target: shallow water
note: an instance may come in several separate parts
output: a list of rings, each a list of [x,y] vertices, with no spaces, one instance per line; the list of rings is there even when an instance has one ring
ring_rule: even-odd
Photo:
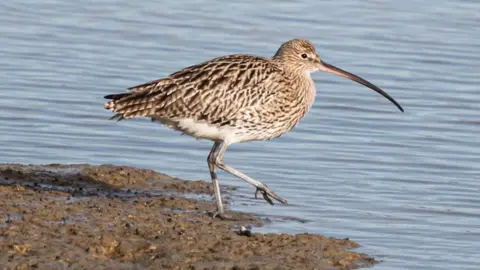
[[[478,27],[479,1],[337,1],[328,3],[317,1],[268,1],[261,4],[251,1],[233,3],[194,1],[164,3],[148,0],[139,5],[130,1],[63,1],[53,0],[19,1],[7,0],[0,3],[0,81],[0,162],[41,163],[114,163],[149,168],[187,179],[209,179],[206,158],[212,143],[193,139],[142,119],[121,122],[107,121],[111,114],[103,109],[103,95],[122,91],[128,87],[167,75],[183,67],[220,55],[234,53],[251,53],[270,56],[283,41],[296,37],[307,38],[314,42],[324,60],[366,78],[388,91],[406,109],[403,114],[385,99],[367,88],[328,74],[313,74],[317,89],[317,100],[310,113],[295,130],[276,140],[233,145],[226,156],[231,165],[260,180],[289,201],[289,206],[277,205],[273,207],[260,200],[252,200],[254,189],[247,184],[224,173],[220,173],[221,183],[238,186],[232,201],[232,209],[288,219],[273,223],[260,230],[275,232],[309,232],[354,239],[364,246],[360,250],[384,261],[373,269],[478,269],[480,242],[480,133],[479,106],[480,34]]]

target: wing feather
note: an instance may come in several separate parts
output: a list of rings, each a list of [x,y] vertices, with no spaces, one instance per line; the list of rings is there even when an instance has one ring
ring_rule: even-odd
[[[113,99],[105,104],[105,108],[111,110],[116,114],[114,118],[119,120],[142,116],[167,119],[184,118],[191,118],[195,120],[203,120],[213,123],[227,123],[241,116],[237,114],[244,112],[249,108],[259,107],[269,102],[275,95],[279,84],[289,84],[282,80],[282,70],[276,63],[269,59],[250,55],[231,55],[217,58],[194,66],[185,68],[166,77],[129,88],[129,93],[109,95],[104,98]]]

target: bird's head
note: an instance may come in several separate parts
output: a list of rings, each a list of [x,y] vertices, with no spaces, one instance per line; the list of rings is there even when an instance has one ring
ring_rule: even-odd
[[[327,63],[322,60],[316,51],[315,46],[310,41],[303,39],[293,39],[282,44],[274,56],[273,59],[280,62],[290,71],[302,73],[309,73],[319,71],[329,72],[351,80],[366,86],[380,94],[393,103],[400,111],[404,111],[402,107],[389,95],[384,91],[378,87],[364,79],[356,75],[346,71]]]

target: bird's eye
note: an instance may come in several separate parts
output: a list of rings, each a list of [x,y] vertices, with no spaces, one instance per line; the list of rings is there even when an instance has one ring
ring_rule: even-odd
[[[305,59],[309,56],[308,55],[304,53],[305,54],[303,54],[300,56]]]

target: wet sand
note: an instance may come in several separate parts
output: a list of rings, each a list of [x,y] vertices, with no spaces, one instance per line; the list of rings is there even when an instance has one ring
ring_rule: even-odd
[[[38,165],[2,164],[0,168],[0,263],[0,269],[91,269],[351,269],[374,264],[376,259],[352,250],[360,245],[348,239],[339,239],[309,234],[265,234],[255,233],[255,227],[264,224],[260,218],[244,213],[228,212],[237,221],[227,221],[211,218],[209,213],[215,209],[210,183],[202,181],[186,181],[153,171],[123,166],[63,165],[59,164]],[[240,232],[241,226],[252,226],[251,232]]]

